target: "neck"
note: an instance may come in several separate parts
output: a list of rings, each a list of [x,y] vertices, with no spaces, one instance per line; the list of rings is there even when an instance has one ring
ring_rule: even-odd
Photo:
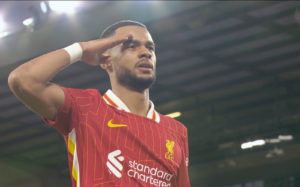
[[[149,89],[139,92],[139,91],[132,90],[119,84],[117,85],[113,85],[112,83],[112,91],[122,100],[132,113],[142,116],[147,116],[148,111],[150,107],[149,96]]]

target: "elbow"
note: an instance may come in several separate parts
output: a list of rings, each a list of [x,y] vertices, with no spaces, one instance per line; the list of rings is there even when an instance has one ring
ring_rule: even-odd
[[[16,85],[20,84],[21,81],[19,80],[21,79],[19,75],[18,77],[18,72],[17,74],[16,70],[15,70],[11,72],[8,77],[8,85],[11,91],[13,91],[17,88],[15,87],[19,87]]]
[[[10,89],[14,95],[19,96],[26,94],[31,94],[36,93],[41,90],[42,87],[44,87],[44,85],[40,84],[36,79],[23,69],[17,68],[10,73],[8,77],[8,85]]]
[[[26,86],[27,79],[17,70],[15,70],[11,72],[8,77],[8,85],[11,91],[15,94],[19,92],[28,86]]]

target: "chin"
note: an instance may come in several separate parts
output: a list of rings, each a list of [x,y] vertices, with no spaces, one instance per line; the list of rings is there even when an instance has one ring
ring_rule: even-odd
[[[121,81],[126,84],[125,85],[134,90],[141,92],[147,89],[151,88],[154,83],[156,79],[155,76],[141,77],[136,77],[130,76],[132,77],[128,77],[128,79],[123,82],[125,80]]]
[[[134,80],[136,81],[131,83],[134,83],[131,85],[137,88],[137,89],[144,90],[150,88],[151,88],[155,81],[155,78],[151,77],[149,78],[141,78]]]
[[[129,71],[130,70],[123,69],[123,72],[118,73],[117,76],[118,82],[123,85],[133,90],[135,90],[141,92],[151,87],[154,83],[156,79],[156,76],[154,72],[148,73],[138,73],[136,74]]]

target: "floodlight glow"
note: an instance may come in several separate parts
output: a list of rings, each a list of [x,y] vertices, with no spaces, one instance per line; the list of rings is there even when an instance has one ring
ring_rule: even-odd
[[[276,138],[272,138],[274,139],[267,139],[266,142],[269,143],[280,143],[280,139]]]
[[[48,9],[46,3],[44,2],[40,2],[40,7],[43,13],[47,13]]]
[[[49,5],[50,9],[57,12],[66,13],[71,13],[71,14],[75,12],[76,8],[79,6],[80,2],[78,1],[49,1]]]
[[[3,38],[7,36],[8,34],[9,36],[9,32],[4,30],[8,29],[7,28],[7,26],[2,17],[0,15],[0,38]]]
[[[174,113],[167,114],[165,115],[172,118],[176,118],[181,116],[181,112],[172,112]]]
[[[0,38],[3,38],[9,35],[9,32],[5,31],[1,32],[0,30]]]
[[[278,138],[280,140],[287,141],[288,140],[292,140],[293,138],[293,136],[291,135],[279,135]]]
[[[6,26],[6,25],[3,19],[2,18],[1,16],[0,18],[0,32],[5,30]]]
[[[273,144],[275,143],[279,143],[283,141],[289,141],[293,140],[293,135],[279,135],[278,138],[274,138],[262,140],[257,140],[249,142],[243,143],[241,144],[241,148],[244,149],[253,148],[251,147],[257,146],[261,146],[267,143]]]
[[[32,18],[28,18],[23,21],[23,25],[28,26],[32,26],[34,23],[34,19]]]
[[[257,140],[250,142],[242,143],[241,146],[242,149],[246,149],[251,148],[255,146],[261,146],[265,144],[265,140]]]

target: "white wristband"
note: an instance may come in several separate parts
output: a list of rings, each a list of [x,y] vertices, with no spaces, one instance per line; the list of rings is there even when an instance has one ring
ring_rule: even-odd
[[[83,51],[82,48],[79,43],[75,43],[71,45],[64,48],[62,49],[67,50],[65,51],[69,54],[70,58],[70,63],[72,64],[80,60],[81,60],[82,55]]]

